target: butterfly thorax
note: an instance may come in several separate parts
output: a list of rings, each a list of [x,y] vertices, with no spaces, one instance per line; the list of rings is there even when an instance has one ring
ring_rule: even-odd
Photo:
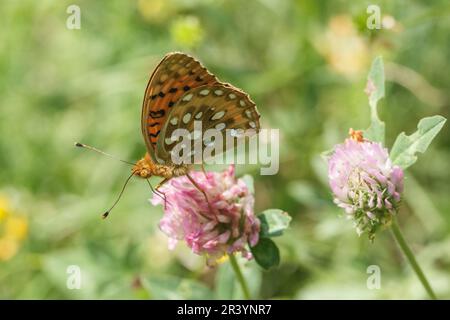
[[[184,165],[176,165],[158,164],[152,161],[152,160],[148,153],[143,157],[143,158],[137,161],[132,170],[135,175],[144,178],[149,178],[152,176],[157,176],[162,177],[168,179],[175,177],[181,176],[186,174],[189,170],[188,166]]]

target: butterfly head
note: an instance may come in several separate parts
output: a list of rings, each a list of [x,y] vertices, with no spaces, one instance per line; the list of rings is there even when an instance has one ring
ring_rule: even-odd
[[[153,168],[154,166],[148,154],[145,154],[147,155],[143,158],[137,161],[135,165],[133,166],[132,171],[134,175],[142,178],[146,179],[150,178],[153,174]]]

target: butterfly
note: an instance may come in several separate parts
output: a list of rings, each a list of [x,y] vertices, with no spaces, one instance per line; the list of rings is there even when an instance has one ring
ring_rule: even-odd
[[[176,129],[185,129],[192,133],[194,121],[201,121],[203,132],[210,128],[225,129],[253,129],[256,134],[260,128],[259,120],[260,116],[255,104],[246,93],[228,83],[221,82],[198,61],[187,54],[176,52],[167,54],[156,67],[149,80],[144,97],[141,116],[141,128],[147,151],[144,157],[138,161],[133,168],[134,175],[146,179],[152,176],[156,176],[164,178],[155,189],[157,189],[171,178],[186,175],[190,178],[189,174],[190,166],[185,164],[174,164],[171,158],[171,151],[174,145],[171,135]]]
[[[184,129],[193,134],[194,130],[194,122],[201,122],[202,134],[209,129],[213,128],[219,131],[232,130],[250,130],[250,136],[259,132],[260,128],[259,120],[260,116],[255,104],[246,93],[230,84],[221,82],[198,61],[185,53],[175,52],[166,55],[159,63],[153,72],[147,85],[144,96],[141,115],[141,128],[147,151],[143,157],[134,164],[126,161],[122,161],[133,165],[132,173],[126,181],[118,198],[110,210],[104,213],[102,217],[106,217],[119,200],[128,182],[133,175],[147,180],[154,175],[164,179],[154,188],[155,193],[165,183],[174,177],[186,176],[198,190],[202,192],[209,204],[206,192],[199,187],[189,174],[192,167],[191,163],[175,163],[172,159],[175,142],[172,135],[178,129]],[[77,147],[84,147],[111,156],[95,148],[76,142]],[[221,152],[227,151],[228,146],[224,144]],[[206,145],[207,141],[199,141]]]

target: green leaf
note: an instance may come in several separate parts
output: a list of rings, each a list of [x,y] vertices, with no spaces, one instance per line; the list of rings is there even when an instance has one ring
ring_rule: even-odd
[[[241,287],[236,278],[236,276],[228,260],[219,266],[216,274],[215,283],[215,298],[223,300],[244,299]],[[250,293],[252,297],[256,297],[259,295],[262,279],[262,274],[261,269],[254,263],[248,261],[238,256],[235,257],[239,262],[240,267],[244,277],[247,282]]]
[[[263,268],[267,270],[268,269],[279,265],[280,259],[279,250],[275,243],[269,238],[260,238],[259,242],[253,247],[251,247],[251,251],[257,263]]]
[[[254,194],[254,180],[252,176],[247,174],[241,177],[245,183],[251,194]]]
[[[292,219],[287,213],[279,209],[267,209],[258,216],[261,222],[261,226],[260,237],[273,237],[282,235],[283,231],[288,227],[290,222]]]
[[[142,279],[142,285],[152,299],[169,299],[173,300],[186,299],[199,300],[212,298],[213,294],[210,289],[203,284],[197,281],[189,279],[180,278],[172,276],[150,276]]]
[[[393,163],[405,169],[415,163],[417,159],[416,152],[424,153],[434,138],[442,128],[446,121],[444,117],[438,115],[431,117],[427,117],[420,120],[418,124],[418,130],[414,133],[408,136],[403,132],[397,137],[390,153],[390,157]]]
[[[377,57],[373,62],[368,77],[368,81],[367,86],[369,97],[369,104],[371,112],[371,123],[368,129],[364,133],[365,138],[372,141],[380,142],[384,145],[385,133],[385,124],[379,119],[377,107],[378,101],[385,96],[385,83],[384,68],[383,61],[381,57]]]

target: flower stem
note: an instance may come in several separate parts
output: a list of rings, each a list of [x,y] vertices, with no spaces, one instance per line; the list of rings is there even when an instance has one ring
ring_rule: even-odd
[[[234,255],[235,254],[230,254],[229,257],[231,265],[239,283],[240,283],[243,293],[244,297],[247,301],[251,299],[249,291],[248,286],[244,278],[238,263]]]
[[[413,253],[407,244],[398,226],[396,219],[394,218],[392,222],[392,226],[391,226],[393,234],[399,246],[403,252],[420,281],[427,292],[431,299],[436,300],[437,298],[424,274],[422,270],[417,262]]]

